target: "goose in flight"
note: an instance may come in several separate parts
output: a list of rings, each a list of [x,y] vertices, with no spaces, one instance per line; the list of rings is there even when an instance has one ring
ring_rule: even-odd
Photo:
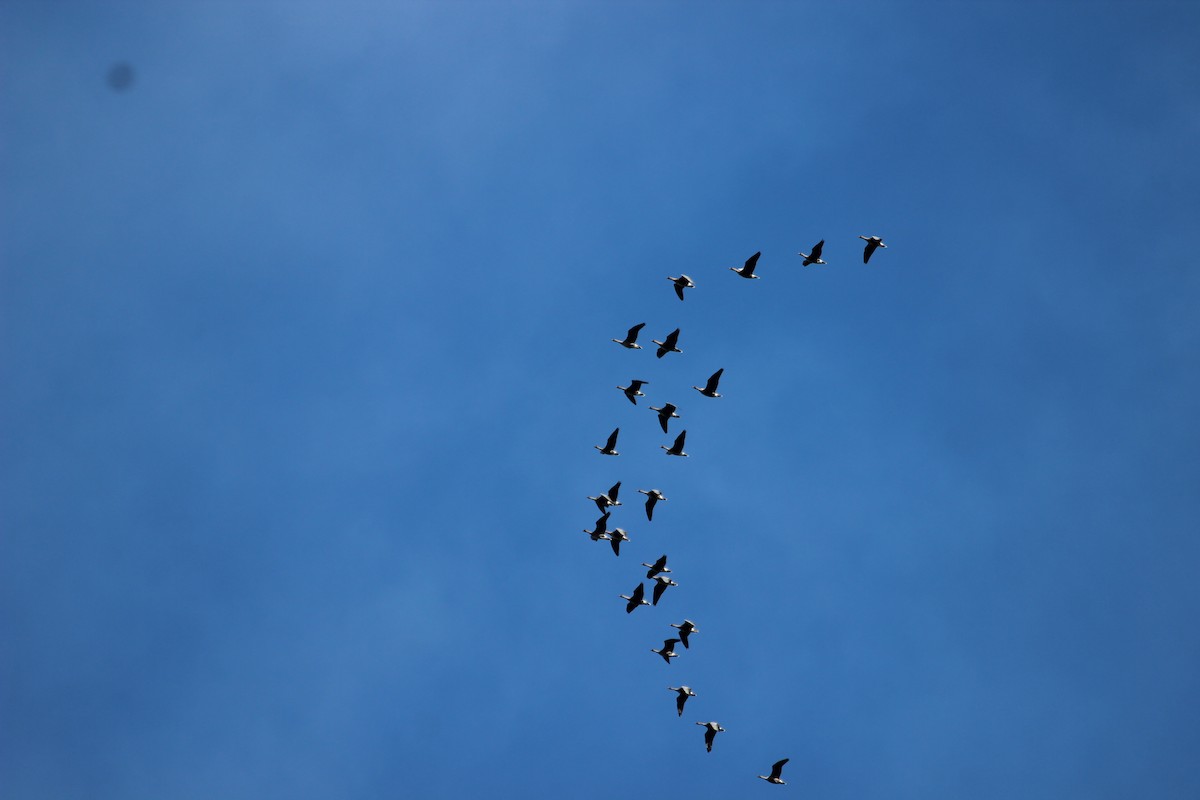
[[[677,692],[676,707],[677,705],[678,716],[682,717],[683,709],[688,698],[698,696],[689,686],[681,686],[679,687],[667,687],[669,690]]]
[[[860,235],[859,238],[867,242],[864,249],[863,260],[864,264],[867,264],[873,252],[878,248],[888,248],[879,236],[872,236],[869,237]]]
[[[682,353],[676,346],[681,329],[677,328],[667,335],[663,341],[652,340],[653,343],[659,345],[656,353],[657,357],[661,359],[664,355],[670,352]]]
[[[651,651],[659,654],[669,665],[672,658],[678,657],[678,654],[674,652],[673,646],[681,640],[672,638],[664,640],[662,649],[651,648]]]
[[[723,367],[709,377],[704,387],[694,386],[692,387],[706,397],[715,398],[721,397],[717,390],[720,379],[723,373]]]
[[[732,267],[728,268],[744,278],[751,279],[758,279],[760,276],[753,274],[758,260],[761,255],[761,250],[746,260],[745,264],[740,268]]]
[[[630,541],[626,531],[620,528],[616,528],[608,532],[608,537],[615,555],[619,556],[619,546],[622,541]]]
[[[674,404],[666,403],[661,407],[650,407],[650,410],[658,412],[659,421],[664,433],[668,433],[668,422],[670,418],[681,418],[676,412],[677,408]]]
[[[813,246],[811,253],[807,254],[801,252],[797,254],[804,257],[803,266],[808,266],[812,264],[818,264],[823,265],[828,263],[821,259],[822,250],[824,244],[824,240],[820,240],[817,244]]]
[[[726,730],[720,724],[714,721],[708,722],[696,722],[695,724],[706,727],[705,737],[706,751],[711,752],[714,739],[718,732],[723,732]]]
[[[773,765],[769,776],[758,775],[757,777],[765,780],[770,783],[780,785],[787,783],[780,778],[783,766],[791,759],[785,758],[778,761]]]
[[[597,496],[588,496],[588,499],[594,501],[601,513],[605,513],[606,508],[623,505],[618,499],[618,495],[621,484],[619,480],[607,492]]]
[[[671,623],[671,626],[679,630],[679,635],[685,649],[689,648],[688,638],[691,633],[698,632],[698,628],[696,627],[695,623],[690,620],[685,619],[683,623]]]
[[[648,567],[647,578],[653,578],[660,573],[668,573],[672,571],[666,565],[668,556],[664,554],[652,564],[643,562],[641,566]]]
[[[658,489],[646,490],[637,489],[637,491],[647,496],[645,507],[648,521],[652,521],[653,510],[658,501],[666,501],[668,500]]]
[[[596,521],[593,530],[589,531],[585,529],[583,532],[589,534],[594,542],[603,539],[610,539],[609,535],[606,531],[607,522],[611,514],[607,512]]]
[[[632,404],[637,405],[636,397],[645,397],[644,393],[640,391],[641,386],[648,385],[648,381],[632,379],[628,387],[619,386],[615,387],[623,392]]]
[[[696,286],[687,275],[682,273],[679,277],[668,276],[667,280],[671,280],[674,284],[674,290],[681,301],[684,300],[684,289],[689,288],[693,288]]]
[[[632,611],[641,605],[650,605],[650,603],[644,600],[644,585],[639,582],[638,586],[634,589],[631,595],[620,595],[621,599],[627,600],[626,609],[627,613],[632,613]]]
[[[665,591],[669,587],[680,585],[671,579],[660,574],[654,576],[655,585],[653,591],[653,605],[657,605],[657,603]]]
[[[660,444],[660,448],[665,450],[667,455],[686,457],[689,455],[683,450],[686,434],[686,429],[679,434],[672,446],[669,448]]]
[[[629,349],[643,349],[636,342],[639,332],[647,324],[643,322],[631,327],[628,331],[624,340],[613,339],[611,340]]]
[[[610,434],[604,447],[594,445],[594,448],[598,450],[605,455],[617,456],[620,453],[615,449],[619,432],[619,426]]]

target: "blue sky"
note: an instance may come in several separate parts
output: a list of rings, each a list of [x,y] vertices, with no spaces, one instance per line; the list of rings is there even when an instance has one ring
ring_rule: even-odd
[[[776,791],[822,798],[1191,798],[1198,795],[1200,491],[1200,279],[1194,265],[1200,111],[1196,5],[1185,3],[654,3],[8,3],[0,9],[0,789],[10,798],[597,797],[668,789],[690,799]],[[578,532],[597,516],[587,498],[618,480],[625,502],[611,520],[631,533],[620,557]],[[664,551],[679,583],[658,606],[625,615],[620,599]],[[609,341],[643,320],[645,342],[680,326],[682,355],[623,350]],[[668,459],[650,404],[677,403],[690,458]],[[687,616],[702,629],[669,667],[651,652]],[[633,490],[655,486],[670,498],[647,524]],[[722,399],[706,400],[688,388],[723,366]],[[134,66],[133,86],[113,92],[104,76],[118,60]],[[614,389],[634,376],[651,382],[636,409]],[[795,254],[823,238],[828,266],[803,268]],[[858,234],[879,234],[890,244],[863,266]],[[698,284],[680,304],[664,277],[684,271]],[[623,429],[617,459],[593,451],[614,426]],[[786,755],[783,790],[754,779]],[[727,271],[760,249],[758,282]],[[681,721],[667,685],[697,689]],[[695,720],[726,726],[710,755]]]

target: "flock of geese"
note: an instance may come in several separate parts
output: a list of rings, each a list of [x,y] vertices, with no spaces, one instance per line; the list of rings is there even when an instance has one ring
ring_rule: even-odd
[[[626,613],[631,613],[642,606],[656,606],[667,589],[680,585],[669,577],[668,558],[666,553],[652,563],[641,562],[647,569],[645,577],[653,582],[651,599],[647,602],[645,584],[640,581],[629,594],[618,595],[624,601]],[[618,500],[622,482],[618,481],[605,492],[587,498],[595,503],[601,515],[591,530],[583,529],[593,541],[608,540],[615,555],[620,556],[620,543],[630,541],[627,532],[619,527],[608,527],[612,509],[623,504]],[[700,632],[695,622],[686,618],[680,623],[670,623],[678,635],[664,640],[661,648],[649,648],[668,664],[680,655],[674,650],[678,643],[689,649],[689,635]],[[657,347],[656,356],[660,359],[670,353],[682,353],[678,346],[680,329],[676,328],[660,340],[652,340]],[[657,414],[662,432],[669,433],[669,421],[680,418],[675,404],[665,403],[658,407],[650,406]],[[638,493],[646,496],[644,507],[647,520],[652,521],[656,503],[668,501],[659,489],[637,489]],[[718,386],[724,371],[722,367],[711,375],[703,386],[691,387],[707,398],[719,398]],[[632,404],[637,405],[637,400],[646,396],[640,389],[650,383],[641,379],[632,379],[627,386],[616,386]],[[698,695],[690,686],[667,686],[669,691],[675,692],[677,715],[682,717],[687,700]],[[716,720],[696,723],[703,728],[706,751],[711,752],[717,734],[726,731]],[[629,328],[624,338],[610,340],[627,349],[641,350],[638,337],[646,322]],[[744,279],[759,279],[754,272],[762,252],[756,252],[745,261],[742,267],[729,268]],[[685,274],[667,277],[680,301],[685,299],[685,290],[695,288],[695,283]],[[801,252],[803,266],[827,264],[822,258],[824,240],[820,240],[807,253]],[[603,455],[620,456],[617,446],[620,430],[617,426],[608,437],[604,445],[593,445]],[[659,445],[669,456],[688,457],[684,449],[687,431],[682,429],[671,446]],[[863,253],[863,264],[868,263],[875,249],[888,247],[879,236],[860,236],[866,243]],[[774,763],[769,774],[756,776],[772,784],[783,785],[781,771],[789,759],[784,758]]]

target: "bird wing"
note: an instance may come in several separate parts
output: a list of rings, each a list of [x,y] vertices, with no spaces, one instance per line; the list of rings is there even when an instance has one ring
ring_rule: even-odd
[[[684,300],[684,294],[683,290],[685,286],[677,281],[674,286],[674,290],[680,300]]]
[[[630,380],[630,390],[634,392],[640,390],[641,386],[648,384],[646,381],[635,379]]]
[[[631,343],[635,343],[640,330],[647,324],[643,322],[636,325],[630,328],[627,333],[626,342]]]
[[[652,494],[648,494],[645,506],[648,521],[652,521],[652,516],[654,507],[657,501],[657,497]]]
[[[653,605],[657,605],[657,603],[661,597],[667,586],[667,584],[663,582],[656,582],[653,592],[652,601]]]
[[[770,778],[773,779],[777,779],[780,777],[783,766],[791,759],[787,758],[784,758],[774,764],[771,771]]]
[[[610,543],[613,551],[615,555],[619,556],[619,549],[621,537],[617,536],[611,536],[610,539]]]
[[[635,602],[640,605],[644,599],[644,584],[639,583],[633,592],[631,602]]]
[[[615,504],[618,498],[619,491],[621,484],[620,480],[610,488],[607,494],[608,497],[613,504]]]
[[[668,335],[662,345],[668,349],[675,349],[680,332],[680,328],[677,328]]]
[[[680,632],[680,639],[685,647],[685,648],[689,648],[688,637],[691,631],[685,626],[679,628]]]
[[[676,702],[678,714],[681,716],[683,712],[686,701],[688,697],[687,693],[679,692]]]
[[[813,246],[811,253],[809,257],[814,260],[820,259],[824,243],[824,240],[820,240],[817,244]]]
[[[686,430],[681,432],[674,442],[672,449],[682,452],[685,442]]]
[[[667,561],[667,555],[664,554],[654,562],[654,567],[653,567],[656,571],[660,572],[666,567]]]
[[[614,450],[616,445],[619,432],[619,426],[611,433],[607,440],[607,443],[605,449],[608,450]]]
[[[863,260],[864,264],[868,263],[870,256],[874,252],[878,245],[875,241],[868,240],[864,250]]]
[[[607,529],[607,522],[612,512],[606,512],[595,522],[595,533],[597,534],[604,533]]]
[[[759,251],[746,260],[743,270],[747,275],[752,274],[756,266],[758,260],[761,255],[761,251]]]
[[[670,417],[674,415],[677,410],[677,406],[673,404],[669,403],[665,403],[661,410],[661,414]]]
[[[668,422],[670,415],[665,408],[658,410],[658,416],[661,427],[664,433],[668,433]]]
[[[721,376],[723,373],[723,367],[711,375],[706,383],[705,392],[710,393],[715,392],[718,386]]]

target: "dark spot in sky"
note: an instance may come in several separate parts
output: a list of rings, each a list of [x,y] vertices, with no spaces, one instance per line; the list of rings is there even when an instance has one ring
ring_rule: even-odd
[[[135,77],[133,68],[127,62],[115,62],[108,71],[107,80],[110,86],[116,91],[121,92],[129,89],[132,85]]]

